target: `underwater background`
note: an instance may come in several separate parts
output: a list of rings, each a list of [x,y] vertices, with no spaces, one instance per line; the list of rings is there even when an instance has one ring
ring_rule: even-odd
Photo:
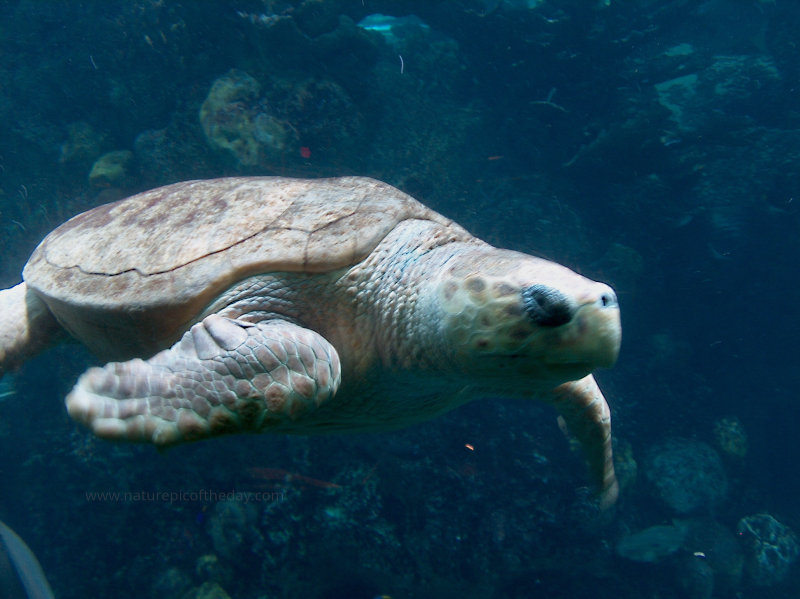
[[[544,256],[616,287],[625,329],[619,363],[597,375],[613,410],[616,460],[623,493],[613,512],[599,513],[582,463],[548,406],[489,397],[419,426],[388,434],[323,437],[239,436],[159,451],[98,440],[68,419],[62,401],[82,370],[98,361],[75,344],[55,348],[0,381],[0,517],[33,548],[58,598],[108,597],[373,599],[432,598],[792,598],[800,596],[800,441],[798,410],[800,317],[800,4],[781,0],[372,0],[88,1],[6,0],[0,11],[0,288],[16,285],[28,255],[47,232],[79,211],[178,180],[246,174],[300,176],[368,175],[393,184],[495,245]]]

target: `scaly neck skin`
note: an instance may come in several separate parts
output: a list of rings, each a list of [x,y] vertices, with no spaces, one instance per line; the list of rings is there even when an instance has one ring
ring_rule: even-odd
[[[392,370],[411,369],[422,371],[430,368],[442,372],[453,360],[444,342],[435,294],[443,265],[467,247],[490,247],[464,232],[431,222],[413,220],[401,223],[360,263],[327,276],[302,273],[266,273],[247,278],[230,288],[205,310],[201,317],[211,313],[256,322],[280,318],[316,330],[330,341],[340,354],[343,369],[355,377],[368,376],[375,368]]]
[[[441,372],[453,363],[452,354],[441,329],[442,320],[436,296],[436,289],[445,264],[466,247],[489,246],[480,240],[454,241],[441,238],[442,226],[432,223],[425,223],[423,228],[417,220],[411,227],[402,223],[387,237],[364,263],[353,268],[348,274],[352,277],[365,276],[359,283],[356,300],[359,315],[373,327],[372,336],[377,357],[384,368],[393,369],[436,370]]]

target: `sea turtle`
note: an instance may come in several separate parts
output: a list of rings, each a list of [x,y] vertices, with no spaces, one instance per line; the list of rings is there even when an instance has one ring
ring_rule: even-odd
[[[537,397],[553,403],[583,447],[606,504],[614,501],[618,490],[612,464],[609,408],[590,371],[615,363],[620,343],[619,309],[613,289],[546,260],[492,246],[390,185],[362,176],[309,180],[275,177],[237,177],[175,183],[79,214],[50,233],[32,254],[19,285],[0,292],[0,376],[60,338],[64,330],[110,364],[86,370],[66,399],[68,414],[104,438],[151,442],[160,446],[236,432],[305,433],[388,430],[427,419],[481,396]]]

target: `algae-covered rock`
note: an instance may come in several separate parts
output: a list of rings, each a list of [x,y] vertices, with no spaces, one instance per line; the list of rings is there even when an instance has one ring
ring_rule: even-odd
[[[217,157],[199,128],[189,125],[182,115],[176,115],[165,128],[144,130],[137,135],[133,145],[138,175],[141,179],[142,186],[157,186],[176,181],[203,178],[219,167]]]
[[[210,146],[232,158],[240,166],[256,166],[263,160],[277,157],[287,150],[289,146],[296,143],[294,131],[290,125],[271,114],[261,96],[261,86],[255,79],[245,72],[237,69],[233,69],[214,82],[199,112],[199,118],[206,138]]]
[[[701,553],[686,553],[679,556],[675,564],[676,573],[678,585],[682,591],[681,597],[685,599],[712,599],[716,583],[713,569]]]
[[[711,519],[700,518],[684,521],[680,523],[687,528],[688,532],[682,548],[688,555],[701,560],[710,567],[714,577],[714,588],[725,593],[735,592],[739,587],[741,581],[743,566],[743,555],[739,544],[735,535],[724,525]],[[696,573],[702,573],[704,569],[696,568]]]
[[[700,71],[681,75],[654,85],[659,103],[668,110],[677,131],[682,134],[698,131],[720,122],[729,124],[754,121],[756,116],[769,118],[774,112],[775,98],[780,97],[781,75],[771,59],[763,56],[732,55],[728,56],[716,56],[713,63]]]
[[[616,551],[619,556],[635,561],[650,563],[662,562],[671,564],[679,585],[683,592],[680,596],[689,599],[708,599],[712,597],[715,589],[725,596],[738,590],[742,572],[742,553],[732,532],[714,520],[701,518],[674,520],[672,525],[657,525],[622,537],[617,544]]]
[[[651,450],[646,461],[645,473],[648,479],[654,486],[661,499],[677,513],[686,513],[711,509],[720,504],[726,495],[728,486],[727,477],[718,454],[713,448],[704,443],[690,439],[674,438],[659,444]]]
[[[195,570],[199,579],[205,582],[214,582],[224,586],[232,580],[232,573],[230,569],[220,562],[217,556],[213,554],[207,554],[198,558],[196,563]]]
[[[330,160],[345,155],[350,156],[354,161],[358,159],[367,143],[367,132],[366,121],[359,107],[342,86],[331,80],[318,78],[307,78],[299,81],[287,80],[276,86],[271,96],[284,117],[290,122],[297,133],[301,145],[308,148],[315,161],[321,158]]]
[[[107,153],[101,156],[94,164],[89,174],[89,181],[92,186],[97,187],[126,187],[132,183],[132,173],[134,160],[134,156],[132,152],[128,150],[121,150]]]
[[[617,554],[626,559],[641,562],[657,562],[678,551],[681,547],[687,535],[687,531],[685,527],[677,525],[657,525],[622,537],[616,547]]]
[[[745,570],[750,581],[756,586],[769,586],[779,583],[785,579],[788,574],[790,567],[796,560],[800,552],[800,546],[794,532],[769,514],[761,513],[742,518],[736,527],[740,537],[746,545],[745,554]]]
[[[734,416],[728,416],[720,419],[714,422],[713,429],[715,441],[719,448],[727,455],[738,458],[742,458],[746,456],[748,449],[748,441],[746,432],[740,420]]]
[[[257,525],[258,519],[258,511],[255,505],[245,503],[231,499],[222,501],[217,503],[209,519],[208,529],[217,555],[232,565],[240,566],[253,557],[252,548],[260,539]]]
[[[84,121],[78,121],[66,125],[66,139],[61,146],[60,151],[59,162],[70,167],[85,168],[101,155],[106,144],[106,136],[97,130],[90,124]]]
[[[183,599],[230,599],[230,595],[218,584],[213,582],[206,582],[185,595]]]
[[[171,567],[159,575],[155,580],[152,587],[152,595],[162,597],[179,597],[184,593],[188,591],[192,584],[189,576],[177,567]]]

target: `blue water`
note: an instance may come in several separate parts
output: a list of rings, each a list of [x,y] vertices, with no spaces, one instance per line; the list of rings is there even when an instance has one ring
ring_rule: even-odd
[[[215,589],[233,598],[298,597],[317,599],[486,597],[653,598],[798,597],[800,584],[794,532],[800,533],[797,414],[800,264],[800,55],[796,47],[800,4],[778,1],[465,0],[400,2],[327,0],[197,2],[20,0],[1,3],[0,31],[0,288],[16,284],[29,253],[50,229],[85,209],[170,182],[227,175],[372,176],[399,187],[494,245],[545,256],[616,287],[623,315],[623,346],[618,365],[597,375],[611,405],[622,495],[613,512],[598,512],[581,457],[572,451],[548,406],[488,397],[431,422],[395,433],[338,437],[231,437],[168,450],[103,442],[69,420],[62,401],[81,372],[99,361],[75,344],[60,345],[0,381],[0,515],[35,551],[57,597],[196,597]],[[633,559],[616,551],[620,541],[657,524],[683,527],[680,547],[639,549]],[[753,533],[746,517],[770,515],[771,532]],[[757,562],[772,543],[784,552],[770,563]]]

